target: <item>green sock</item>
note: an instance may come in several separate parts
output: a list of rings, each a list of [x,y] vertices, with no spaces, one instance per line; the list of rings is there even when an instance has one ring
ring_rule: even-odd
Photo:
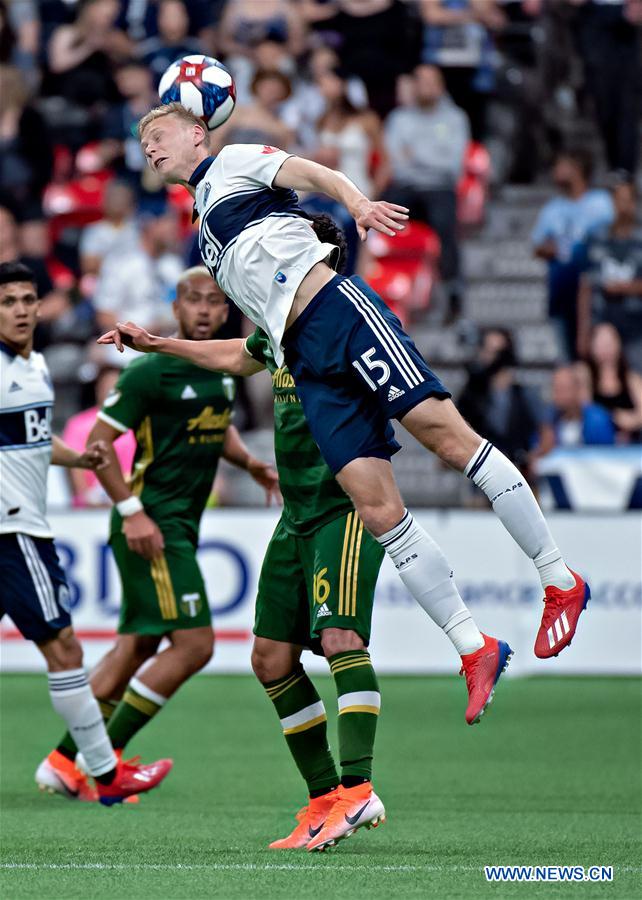
[[[324,706],[315,688],[300,664],[285,678],[262,684],[274,705],[280,720],[286,742],[293,758],[312,795],[332,789],[338,785],[339,780],[327,740],[327,720]]]
[[[373,751],[378,716],[380,709],[380,695],[377,679],[368,652],[364,650],[338,653],[328,659],[337,690],[339,715],[338,722],[339,750],[343,784],[347,787],[365,780],[371,780]]]
[[[114,749],[122,749],[140,729],[146,725],[164,705],[167,699],[142,683],[138,678],[134,677],[130,681],[120,702],[111,717],[107,731]]]
[[[60,753],[67,758],[74,761],[78,750],[78,748],[69,732],[66,732],[56,749]],[[108,724],[111,717],[118,704],[117,700],[103,700],[96,698],[105,724]]]

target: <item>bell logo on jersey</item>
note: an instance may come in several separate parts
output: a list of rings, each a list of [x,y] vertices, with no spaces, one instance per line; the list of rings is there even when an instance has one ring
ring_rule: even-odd
[[[25,439],[27,444],[49,441],[51,438],[51,408],[44,409],[44,416],[41,418],[39,409],[33,409],[25,410],[24,414],[25,430]]]

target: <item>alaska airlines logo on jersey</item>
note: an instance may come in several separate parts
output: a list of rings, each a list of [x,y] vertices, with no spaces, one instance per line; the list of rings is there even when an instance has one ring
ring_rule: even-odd
[[[295,391],[295,382],[287,367],[283,367],[276,370],[272,375],[272,384],[275,404],[299,404],[299,399]]]
[[[230,423],[231,417],[231,412],[229,408],[219,414],[215,413],[212,406],[206,406],[197,417],[188,420],[188,431],[201,430],[218,430],[227,428]]]
[[[274,388],[279,389],[291,389],[295,387],[295,383],[287,367],[281,367],[274,372],[272,376],[272,383]]]

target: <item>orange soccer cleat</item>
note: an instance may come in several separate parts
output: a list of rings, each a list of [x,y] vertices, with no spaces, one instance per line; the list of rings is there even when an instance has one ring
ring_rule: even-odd
[[[385,822],[385,809],[380,799],[374,792],[370,781],[350,788],[338,786],[338,797],[319,833],[308,842],[307,847],[308,851],[322,851],[335,845],[340,841],[350,836],[361,827],[371,828]]]
[[[302,808],[296,815],[298,824],[287,837],[274,841],[269,845],[269,849],[301,849],[307,846],[311,839],[318,835],[338,797],[338,789],[336,788],[318,798],[310,798],[308,806]]]
[[[468,724],[474,724],[478,723],[493,699],[495,687],[503,671],[505,671],[513,654],[512,650],[506,642],[482,634],[485,645],[475,652],[462,656],[462,667],[459,675],[465,675],[469,699],[465,717]]]
[[[133,760],[122,761],[122,752],[117,754],[117,767],[115,776],[112,782],[106,785],[97,782],[96,786],[100,803],[109,806],[123,802],[127,802],[127,798],[146,792],[158,786],[170,772],[173,766],[173,759],[163,759],[147,765],[135,764]]]
[[[570,571],[575,578],[575,586],[569,590],[564,591],[554,586],[550,586],[545,589],[545,606],[540,626],[535,640],[534,653],[539,658],[549,658],[556,655],[570,644],[575,634],[580,615],[587,605],[591,595],[589,586],[577,573]]]
[[[66,757],[57,750],[53,750],[40,764],[36,772],[35,779],[40,789],[49,793],[58,793],[68,798],[86,802],[98,802],[98,796],[96,789],[89,784],[86,774],[77,767],[74,762]]]

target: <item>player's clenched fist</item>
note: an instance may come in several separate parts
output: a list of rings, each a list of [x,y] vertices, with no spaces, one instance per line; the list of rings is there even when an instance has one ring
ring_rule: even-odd
[[[78,463],[78,467],[99,471],[105,468],[109,464],[108,449],[107,444],[101,440],[97,440],[88,444],[84,452],[79,456]]]
[[[131,322],[125,323],[117,323],[115,328],[102,335],[97,341],[100,344],[111,344],[115,345],[119,352],[123,352],[124,347],[127,346],[140,352],[149,352],[153,350],[156,336],[152,335],[143,328]]]

